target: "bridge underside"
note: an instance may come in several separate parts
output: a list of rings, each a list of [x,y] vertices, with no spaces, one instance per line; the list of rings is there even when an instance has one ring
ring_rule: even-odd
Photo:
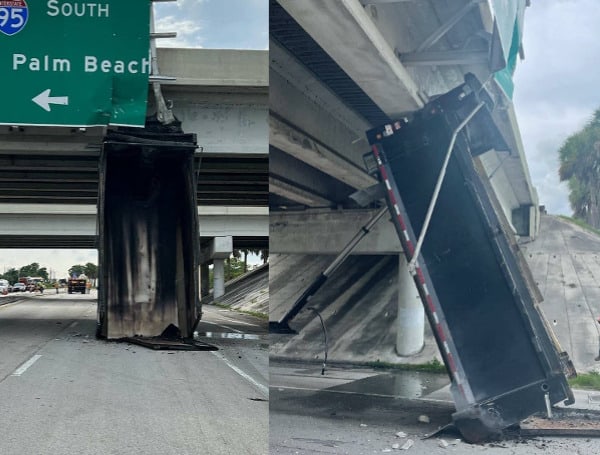
[[[98,167],[104,130],[98,128],[80,129],[60,128],[20,127],[0,126],[0,203],[24,203],[81,204],[96,205],[98,195]],[[199,175],[196,189],[198,204],[205,206],[265,206],[268,202],[268,154],[256,154],[196,153],[194,165]]]
[[[268,56],[266,51],[208,50],[204,49],[158,49],[157,60],[161,75],[169,76],[161,84],[163,97],[184,131],[198,138],[199,147],[188,143],[181,149],[168,140],[168,144],[155,144],[165,130],[134,129],[126,132],[131,138],[113,139],[124,131],[113,127],[87,127],[0,125],[0,248],[68,248],[97,249],[99,253],[100,287],[99,291],[100,335],[112,338],[135,335],[156,336],[170,324],[178,326],[184,336],[190,335],[196,314],[199,290],[199,261],[203,258],[203,271],[214,258],[201,252],[211,251],[215,244],[228,244],[228,250],[217,253],[229,256],[233,249],[268,249],[267,208],[269,199],[268,118]],[[150,86],[146,116],[156,116],[158,102]]]

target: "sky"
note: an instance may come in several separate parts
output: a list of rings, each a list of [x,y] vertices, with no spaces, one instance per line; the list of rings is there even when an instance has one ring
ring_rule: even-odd
[[[600,42],[598,31],[600,20],[600,0],[532,0],[525,13],[523,43],[525,59],[518,64],[515,74],[515,92],[513,100],[533,184],[537,189],[541,205],[545,205],[548,213],[570,215],[572,211],[568,202],[568,190],[566,182],[559,183],[558,172],[559,164],[558,151],[566,138],[575,133],[587,123],[596,109],[600,107]]]
[[[179,0],[175,2],[159,3],[155,4],[155,22],[157,31],[166,32],[176,31],[178,35],[176,39],[164,39],[156,41],[159,47],[183,47],[233,49],[268,49],[268,0]]]
[[[545,205],[549,213],[570,215],[567,185],[558,180],[558,150],[567,137],[580,129],[600,105],[600,41],[597,30],[600,23],[600,0],[532,0],[525,14],[523,45],[526,58],[516,68],[514,103],[533,184],[537,188],[541,204]],[[247,49],[268,49],[268,0],[180,0],[176,2],[155,3],[156,31],[177,31],[178,38],[158,40],[158,47],[189,47]],[[97,263],[97,252],[93,250],[0,250],[0,272],[9,267],[17,268],[35,262],[55,271],[60,278],[71,265],[89,262]]]

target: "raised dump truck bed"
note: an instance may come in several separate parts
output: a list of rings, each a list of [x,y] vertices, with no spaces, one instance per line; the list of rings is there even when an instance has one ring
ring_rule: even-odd
[[[494,148],[498,150],[507,147],[490,117],[491,100],[473,78],[469,82],[438,98],[410,118],[376,128],[367,133],[372,150],[365,158],[370,171],[385,184],[387,203],[408,261],[414,258],[418,235],[425,223],[426,216],[453,134],[456,140],[418,260],[413,261],[413,276],[451,380],[451,389],[456,406],[454,422],[465,438],[473,442],[485,439],[533,414],[545,411],[558,402],[573,403],[573,396],[564,374],[566,363],[537,305],[539,300],[511,233],[507,232],[506,223],[485,180],[478,172],[473,157]],[[455,134],[463,121],[466,125]]]

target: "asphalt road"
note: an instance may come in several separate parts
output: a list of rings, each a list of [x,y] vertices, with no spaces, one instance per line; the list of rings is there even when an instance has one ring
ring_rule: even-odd
[[[264,454],[268,452],[268,347],[262,337],[215,337],[204,340],[219,347],[219,351],[153,351],[139,346],[94,339],[96,303],[92,296],[74,295],[26,295],[22,300],[0,306],[0,451],[3,455],[40,454]],[[235,321],[235,312],[226,316]],[[223,327],[222,334],[231,332]]]
[[[352,368],[328,368],[324,376],[319,365],[276,362],[272,360],[270,364],[270,454],[346,454],[353,455],[395,452],[406,444],[410,445],[406,453],[421,455],[485,453],[495,455],[525,455],[600,454],[600,442],[598,438],[552,437],[516,438],[478,445],[465,443],[458,433],[449,431],[434,435],[438,430],[451,422],[454,406],[445,389],[449,379],[444,375]],[[430,421],[424,424],[418,420],[425,415]]]

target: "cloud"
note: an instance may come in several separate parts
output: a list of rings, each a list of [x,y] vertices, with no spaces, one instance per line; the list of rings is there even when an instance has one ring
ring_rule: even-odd
[[[565,183],[560,183],[558,176],[558,151],[566,138],[581,129],[600,105],[600,93],[597,76],[600,70],[600,42],[597,38],[597,25],[600,21],[600,3],[596,0],[565,0],[556,2],[532,1],[532,6],[526,9],[523,41],[525,60],[519,63],[516,70],[514,103],[532,179],[538,191],[541,203],[546,205],[549,212],[568,215],[572,213],[568,203],[568,189]]]
[[[268,49],[268,0],[180,0],[176,3],[158,3],[154,5],[156,30],[165,32],[174,31],[178,32],[178,37],[174,39],[166,39],[158,40],[159,47],[195,47],[234,49]]]
[[[155,28],[157,32],[177,32],[177,39],[157,39],[157,47],[177,47],[196,48],[203,47],[201,42],[201,33],[202,28],[199,23],[185,19],[179,19],[172,15],[160,17],[155,19]]]

